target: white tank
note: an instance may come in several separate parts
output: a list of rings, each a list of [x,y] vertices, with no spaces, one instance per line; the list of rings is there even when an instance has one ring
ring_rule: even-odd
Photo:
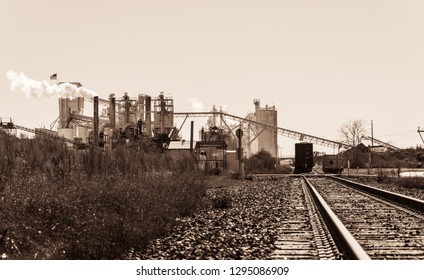
[[[76,137],[82,138],[82,142],[84,143],[88,143],[89,133],[88,128],[84,127],[78,127],[77,129],[77,133]]]
[[[73,128],[61,128],[59,129],[58,130],[58,136],[63,137],[67,139],[73,140],[74,138],[74,132]]]

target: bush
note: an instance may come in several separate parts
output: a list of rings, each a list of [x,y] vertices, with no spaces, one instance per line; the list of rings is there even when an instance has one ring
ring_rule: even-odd
[[[206,191],[202,178],[192,172],[193,166],[189,159],[176,161],[168,158],[163,154],[119,148],[106,153],[99,150],[76,151],[68,149],[63,143],[44,138],[22,141],[0,131],[0,158],[8,158],[0,163],[1,178],[0,183],[0,198],[2,210],[0,214],[0,230],[7,229],[7,235],[0,244],[0,255],[10,259],[121,259],[124,253],[132,249],[142,250],[149,240],[160,237],[170,232],[177,216],[190,215],[202,206]]]
[[[232,206],[233,199],[232,198],[230,195],[230,193],[224,191],[222,192],[215,192],[211,199],[212,205],[215,208],[220,209],[224,209],[231,208]]]
[[[276,159],[268,152],[263,149],[257,153],[253,155],[245,161],[245,167],[247,173],[254,173],[258,174],[265,173],[270,173],[289,174],[293,172],[293,170],[290,166],[282,165],[283,166],[277,165]]]
[[[402,178],[398,178],[398,182],[402,187],[409,188],[419,189],[424,190],[424,182],[423,178],[417,177],[406,177]]]

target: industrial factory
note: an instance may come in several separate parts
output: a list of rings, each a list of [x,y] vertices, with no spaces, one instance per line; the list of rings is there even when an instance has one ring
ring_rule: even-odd
[[[167,147],[171,139],[178,140],[177,132],[174,125],[173,112],[173,99],[170,97],[165,97],[162,92],[156,99],[152,99],[150,96],[141,94],[135,97],[130,97],[126,92],[122,97],[116,98],[114,94],[110,95],[108,100],[95,97],[91,99],[86,99],[82,97],[77,97],[73,99],[67,98],[59,98],[59,116],[57,120],[57,132],[52,130],[50,133],[55,133],[78,144],[88,145],[93,144],[104,149],[111,149],[119,143],[127,143],[133,140],[145,138],[159,141]],[[84,107],[86,102],[93,102],[93,116],[88,116],[84,115]]]
[[[262,150],[266,150],[274,159],[279,159],[278,146],[278,134],[291,138],[296,139],[302,143],[313,143],[335,149],[346,148],[342,143],[279,127],[277,121],[277,110],[275,106],[261,105],[260,99],[254,99],[251,113],[244,117],[236,116],[222,111],[221,107],[213,106],[212,110],[203,112],[174,112],[174,98],[161,92],[158,96],[139,94],[131,97],[127,92],[120,95],[110,94],[108,99],[99,98],[94,92],[86,89],[78,82],[60,82],[55,86],[42,86],[47,92],[47,97],[55,93],[58,97],[58,109],[59,115],[49,128],[39,128],[33,129],[14,124],[12,120],[1,119],[0,128],[11,131],[21,130],[40,135],[47,135],[53,138],[64,141],[71,147],[75,149],[85,149],[89,147],[94,147],[105,151],[114,149],[119,145],[126,145],[139,148],[146,147],[160,150],[176,157],[182,154],[194,155],[199,159],[200,154],[205,155],[209,167],[222,171],[229,170],[240,171],[240,159],[248,158]],[[24,85],[31,84],[41,84],[22,75],[14,75],[10,81],[27,95],[38,95],[37,91],[33,92]],[[188,118],[199,118],[196,124],[199,131],[194,132],[194,120],[191,120],[190,132],[182,129]],[[177,122],[177,118],[184,119]],[[183,130],[187,135],[182,135]]]
[[[174,102],[173,98],[161,92],[158,96],[152,97],[143,93],[133,97],[126,93],[120,96],[110,94],[108,100],[93,96],[59,97],[58,102],[59,117],[50,125],[50,129],[42,128],[30,129],[2,119],[2,128],[12,130],[22,130],[39,135],[47,135],[53,138],[64,140],[71,147],[78,149],[84,149],[88,147],[95,147],[105,150],[113,149],[118,145],[128,145],[147,142],[156,144],[157,148],[164,152],[175,153],[191,153],[199,155],[201,151],[206,154],[209,165],[220,170],[235,169],[237,159],[250,156],[263,149],[267,151],[274,157],[278,158],[277,137],[279,131],[277,125],[277,111],[275,106],[269,106],[261,107],[259,98],[253,101],[254,111],[243,118],[225,113],[214,106],[210,112],[174,112]],[[188,141],[182,137],[182,129],[187,119],[194,117],[203,117],[203,123],[196,123],[202,127],[198,132],[194,132],[194,121],[191,121],[191,130]],[[185,117],[178,129],[175,124],[175,118]],[[82,89],[81,83],[77,82],[67,83]]]

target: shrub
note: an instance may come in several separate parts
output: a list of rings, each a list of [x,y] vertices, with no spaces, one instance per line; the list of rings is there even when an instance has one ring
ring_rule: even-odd
[[[403,187],[407,188],[424,189],[424,182],[423,178],[417,177],[404,177],[402,178],[398,178],[398,183]]]
[[[108,152],[97,150],[76,151],[69,149],[62,143],[44,137],[22,141],[0,132],[0,158],[8,157],[6,162],[1,162],[0,198],[2,210],[0,214],[1,227],[8,230],[6,237],[0,245],[0,255],[4,254],[10,259],[118,259],[131,249],[143,249],[149,240],[163,236],[171,230],[176,217],[191,214],[202,206],[206,190],[202,178],[191,172],[192,165],[189,158],[178,161],[154,152],[135,151],[124,147]]]
[[[270,173],[289,174],[293,172],[293,170],[290,166],[284,165],[277,165],[276,159],[268,152],[263,149],[257,153],[253,155],[245,161],[245,167],[247,173]]]
[[[212,205],[215,208],[220,209],[224,209],[231,208],[233,200],[230,194],[230,193],[224,191],[222,192],[215,192],[211,199]]]

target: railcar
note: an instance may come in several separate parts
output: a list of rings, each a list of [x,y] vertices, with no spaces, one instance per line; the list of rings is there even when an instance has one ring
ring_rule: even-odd
[[[313,144],[311,143],[305,143],[301,142],[303,143],[296,143],[295,146],[295,164],[294,173],[297,174],[303,173],[307,173],[311,172],[314,165],[313,158]]]
[[[344,168],[345,164],[345,160],[341,156],[337,155],[324,155],[323,157],[322,164],[322,168],[324,173],[341,174]]]

